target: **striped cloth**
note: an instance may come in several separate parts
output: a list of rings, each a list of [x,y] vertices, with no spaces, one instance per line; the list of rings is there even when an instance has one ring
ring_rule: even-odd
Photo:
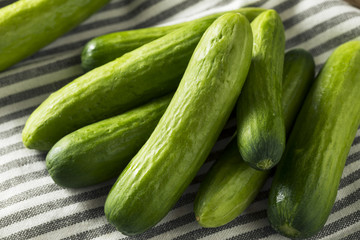
[[[104,202],[113,181],[87,188],[77,190],[65,189],[56,185],[47,173],[44,160],[46,154],[33,150],[25,149],[21,141],[21,132],[25,122],[31,112],[51,93],[83,73],[79,56],[83,45],[90,39],[96,36],[115,31],[185,21],[212,13],[234,9],[247,5],[276,9],[279,12],[286,30],[286,49],[301,47],[310,51],[315,59],[318,71],[335,47],[345,42],[360,37],[360,11],[340,0],[311,0],[307,1],[289,0],[211,0],[113,0],[109,4],[78,27],[31,57],[8,70],[0,74],[0,239],[177,239],[285,239],[271,229],[266,218],[267,197],[271,179],[267,182],[253,204],[241,215],[230,223],[222,227],[210,229],[201,228],[196,222],[193,212],[193,201],[202,178],[228,140],[235,128],[234,119],[230,120],[208,160],[171,212],[158,224],[150,230],[136,237],[125,237],[106,222],[103,210]],[[334,207],[324,229],[312,239],[360,239],[360,131],[358,131],[349,154]],[[1,0],[0,7],[10,4],[15,0]]]

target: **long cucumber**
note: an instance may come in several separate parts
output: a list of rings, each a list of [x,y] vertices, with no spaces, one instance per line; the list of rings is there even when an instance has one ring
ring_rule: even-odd
[[[53,146],[47,155],[46,160],[46,165],[50,175],[57,184],[66,187],[84,187],[93,185],[119,176],[121,172],[150,136],[167,107],[170,102],[172,95],[159,98],[145,105],[122,114],[84,127],[65,136]]]
[[[271,171],[259,171],[252,168],[242,159],[237,146],[235,137],[226,148],[220,157],[206,175],[201,185],[195,200],[194,207],[196,218],[200,225],[204,227],[218,227],[231,221],[238,216],[251,204],[263,185],[265,180]],[[313,81],[315,64],[311,54],[304,50],[300,49],[293,49],[285,54],[283,78],[282,104],[284,112],[287,133],[291,131],[292,124]]]
[[[284,58],[285,39],[284,28],[282,22],[275,10],[269,10],[260,14],[251,24],[254,36],[253,55],[252,62],[247,79],[237,105],[237,134],[239,148],[242,158],[252,167],[259,170],[267,170],[275,166],[280,159],[285,147],[285,128],[281,103],[283,62]]]
[[[76,26],[96,11],[110,1],[108,0],[20,0],[1,9],[0,10],[0,71],[4,70],[23,59],[31,55],[39,50]]]
[[[124,234],[132,235],[141,233],[158,223],[171,209],[194,177],[210,152],[234,106],[239,95],[251,62],[252,32],[248,21],[243,15],[231,13],[218,18],[207,30],[195,50],[179,86],[164,115],[148,140],[122,173],[112,188],[105,203],[105,214],[109,222]]]
[[[352,41],[339,46],[330,56],[314,83],[303,105],[294,125],[283,157],[279,164],[272,184],[269,198],[268,217],[273,228],[286,236],[293,238],[305,238],[316,234],[325,224],[333,206],[346,159],[360,123],[360,103],[359,99],[360,87],[360,41]]]
[[[175,90],[185,70],[189,60],[198,42],[205,31],[211,24],[213,20],[205,20],[187,25],[163,37],[144,45],[101,67],[95,69],[76,79],[51,95],[33,112],[27,121],[22,134],[24,146],[40,150],[49,150],[56,142],[69,133],[89,124],[117,115],[145,103],[154,98],[162,96]]]
[[[217,13],[202,18],[191,21],[168,26],[158,27],[154,27],[118,32],[112,33],[97,37],[89,41],[85,46],[82,52],[82,66],[84,70],[88,71],[100,66],[117,58],[128,52],[133,50],[149,42],[161,37],[190,23],[200,22],[206,19],[214,20],[224,13]],[[242,8],[228,12],[240,13],[247,17],[250,22],[264,10],[260,8]]]

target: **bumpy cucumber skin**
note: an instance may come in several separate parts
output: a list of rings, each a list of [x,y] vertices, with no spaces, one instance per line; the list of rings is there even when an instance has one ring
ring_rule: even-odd
[[[272,184],[269,198],[268,217],[273,228],[286,236],[293,238],[305,238],[316,234],[324,225],[332,209],[346,159],[360,123],[360,104],[358,100],[360,89],[360,41],[352,41],[339,46],[331,55],[314,83],[307,97],[297,118],[291,134],[283,157],[278,167]]]
[[[0,9],[0,71],[4,70],[14,64],[38,51],[40,49],[53,41],[76,26],[96,11],[110,1],[108,0],[21,0]]]
[[[170,102],[172,95],[169,95],[153,101],[145,105],[127,112],[118,116],[89,125],[67,135],[55,144],[46,157],[46,165],[50,175],[56,184],[66,187],[74,188],[90,186],[119,176],[121,172],[150,136],[167,107]]]
[[[114,61],[93,70],[76,79],[48,97],[31,115],[27,121],[22,135],[24,145],[29,148],[48,151],[59,140],[67,134],[89,124],[117,115],[147,102],[151,99],[170,93],[176,89],[192,54],[198,42],[205,31],[212,22],[211,20],[205,20],[188,25],[122,56]]]
[[[280,18],[275,10],[269,10],[260,14],[251,24],[254,36],[253,56],[251,65],[247,79],[237,105],[237,119],[238,145],[242,158],[252,167],[259,170],[267,170],[273,167],[279,162],[285,147],[285,128],[281,103],[282,91],[282,78],[284,58],[285,38],[284,29]]]
[[[225,148],[224,152],[208,172],[200,186],[200,188],[195,200],[194,207],[196,218],[200,225],[204,227],[219,227],[231,221],[241,214],[252,202],[262,187],[270,171],[259,171],[254,169],[244,162],[238,150],[235,139]],[[285,54],[283,78],[283,92],[282,103],[287,134],[291,131],[292,124],[314,79],[314,61],[310,53],[302,49],[293,49]]]
[[[179,198],[205,160],[228,118],[244,83],[251,60],[252,34],[249,22],[243,15],[230,13],[226,14],[215,21],[208,29],[195,50],[179,86],[169,106],[149,139],[122,173],[112,188],[105,203],[105,214],[108,220],[121,232],[128,235],[132,235],[141,233],[153,226],[163,218],[173,206]]]
[[[89,41],[85,46],[82,52],[82,66],[84,70],[88,71],[100,66],[117,58],[128,52],[133,50],[151,41],[161,37],[169,33],[186,25],[187,24],[201,21],[205,19],[209,19],[213,21],[224,13],[217,13],[205,17],[188,22],[168,26],[158,27],[153,27],[128,31],[124,31],[112,33],[97,37]],[[240,13],[247,17],[250,22],[264,10],[260,8],[242,8],[231,12],[235,12]]]

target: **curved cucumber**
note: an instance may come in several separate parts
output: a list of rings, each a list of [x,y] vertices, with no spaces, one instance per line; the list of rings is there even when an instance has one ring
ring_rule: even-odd
[[[224,13],[217,13],[205,17],[188,22],[168,26],[158,27],[153,27],[128,31],[124,31],[112,33],[97,37],[89,41],[85,46],[82,52],[82,66],[84,70],[88,71],[100,66],[117,58],[128,52],[133,50],[147,43],[165,35],[190,23],[195,23],[207,19],[214,20]],[[231,12],[235,12],[240,13],[247,17],[250,22],[265,9],[258,8],[242,8]]]
[[[41,150],[48,150],[61,138],[71,132],[89,124],[114,116],[145,103],[154,98],[162,96],[175,90],[194,50],[202,35],[212,22],[211,20],[203,20],[203,21],[190,24],[124,55],[116,60],[91,71],[73,81],[48,97],[31,115],[27,121],[22,134],[25,147]]]
[[[118,116],[89,125],[67,135],[55,144],[46,157],[46,165],[50,175],[57,184],[66,187],[84,187],[92,185],[117,177],[150,136],[167,107],[170,102],[172,95],[169,95],[151,102],[145,105],[127,112]]]
[[[195,50],[179,86],[169,106],[152,134],[148,140],[122,173],[112,188],[105,203],[105,214],[108,220],[120,231],[125,234],[130,235],[141,233],[153,226],[163,218],[174,205],[196,174],[208,155],[230,114],[245,80],[251,60],[252,32],[248,21],[243,15],[230,13],[218,18],[207,30]]]
[[[21,0],[0,9],[0,71],[5,69],[36,52],[40,49],[53,41],[76,26],[96,11],[110,1],[108,0]]]
[[[360,123],[360,103],[359,99],[360,85],[360,41],[352,41],[342,45],[335,50],[327,61],[311,89],[296,120],[283,157],[278,167],[272,184],[269,198],[268,217],[273,228],[286,236],[293,238],[305,238],[316,234],[324,225],[332,209],[346,159]]]
[[[218,161],[212,167],[201,184],[200,188],[195,200],[194,207],[196,218],[200,225],[204,227],[218,227],[231,221],[241,214],[252,202],[262,187],[265,180],[269,174],[269,171],[258,171],[249,166],[241,157],[236,144],[236,139],[234,139],[226,148]],[[283,81],[283,94],[282,103],[287,132],[290,132],[292,124],[314,78],[314,62],[311,54],[304,50],[300,49],[294,49],[285,54]]]
[[[251,24],[254,36],[253,55],[252,62],[247,79],[237,105],[237,118],[238,144],[241,155],[246,162],[255,169],[262,170],[266,170],[275,166],[280,159],[285,147],[285,128],[281,104],[282,88],[282,79],[284,56],[285,40],[284,29],[281,20],[275,10],[269,10],[260,14]]]

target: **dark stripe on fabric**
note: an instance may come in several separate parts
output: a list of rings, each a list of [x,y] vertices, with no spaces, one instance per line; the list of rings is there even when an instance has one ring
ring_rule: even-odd
[[[332,213],[334,213],[341,210],[342,209],[360,200],[360,189],[358,189],[354,192],[353,192],[344,198],[339,200],[336,202],[335,203],[332,210]]]
[[[111,2],[107,4],[102,8],[98,11],[98,13],[103,12],[110,11],[108,10],[112,11],[111,10],[119,8],[124,7],[134,1],[132,0],[120,0],[122,1],[112,2]]]
[[[251,240],[264,238],[269,236],[272,235],[277,234],[278,233],[269,226],[267,226],[262,228],[253,230],[252,231],[237,235],[227,239],[230,240],[247,240],[251,239]]]
[[[28,208],[6,216],[0,219],[0,228],[5,227],[10,225],[24,220],[41,214],[50,211],[68,206],[77,203],[91,200],[99,198],[107,195],[110,190],[110,186],[106,186],[95,190],[78,194],[64,198],[51,201],[29,208]]]
[[[24,148],[24,146],[22,142],[18,142],[18,143],[13,144],[5,146],[6,147],[0,148],[0,156],[7,154],[11,152],[16,151],[20,149]]]
[[[356,136],[358,137],[355,137],[354,142],[353,140],[352,146],[354,146],[360,143],[360,136]]]
[[[259,0],[255,2],[247,5],[244,7],[260,7],[268,1],[269,0]]]
[[[64,79],[45,85],[20,92],[17,93],[3,98],[0,98],[0,108],[5,106],[36,97],[41,95],[50,93],[55,91],[59,89],[68,83],[80,76],[81,75],[76,75],[76,76]]]
[[[297,14],[290,18],[282,22],[286,30],[293,26],[304,20],[309,17],[314,15],[320,12],[330,8],[335,7],[347,5],[347,4],[341,1],[325,1],[312,7],[306,10],[301,12],[302,13]]]
[[[242,225],[262,219],[266,218],[266,210],[263,210],[252,213],[246,214],[241,215],[229,223],[225,225],[215,228],[202,228],[188,232],[188,233],[181,235],[175,238],[173,238],[177,240],[192,239],[199,239],[224,230],[235,227],[236,226]]]
[[[360,210],[358,210],[354,212],[331,223],[324,226],[322,230],[316,235],[308,239],[319,239],[333,234],[356,223],[358,223],[360,220]]]
[[[117,231],[116,228],[109,224],[107,224],[100,227],[82,232],[62,239],[63,240],[78,240],[91,239]]]
[[[196,190],[195,192],[184,194],[183,194],[172,209],[180,208],[181,207],[194,202],[197,192]]]
[[[47,170],[46,169],[38,171],[34,172],[33,172],[19,176],[6,180],[1,183],[0,184],[0,191],[4,191],[8,189],[23,183],[26,182],[36,179],[42,178],[48,176]]]
[[[353,233],[349,235],[344,238],[341,239],[343,240],[359,240],[360,238],[360,230],[358,231]]]
[[[360,16],[358,12],[349,12],[345,13],[341,13],[341,14],[326,21],[316,25],[310,29],[306,30],[286,41],[286,48],[292,48],[308,40],[313,38],[322,33],[346,21]]]
[[[346,164],[344,165],[348,165],[359,160],[360,158],[360,151],[358,152],[357,152],[349,156],[348,157],[346,161]]]
[[[0,208],[4,208],[20,202],[24,201],[28,199],[46,194],[63,189],[63,188],[55,184],[48,184],[46,185],[40,186],[26,191],[21,193],[2,201],[0,201]]]
[[[63,228],[88,220],[100,217],[103,217],[104,213],[103,207],[99,207],[91,209],[81,212],[77,213],[61,218],[44,223],[18,232],[8,236],[2,239],[5,240],[14,240],[12,239],[20,240],[24,240],[36,237],[46,233],[54,231]]]
[[[2,87],[17,83],[26,80],[39,76],[46,74],[47,74],[58,71],[65,68],[80,64],[80,57],[78,56],[73,56],[68,58],[60,60],[47,64],[17,73],[8,75],[9,76],[0,77],[0,87]]]
[[[22,130],[24,126],[22,125],[20,126],[18,126],[8,130],[1,132],[0,133],[0,139],[4,139],[20,133],[21,133]]]
[[[186,0],[177,5],[155,15],[143,22],[134,26],[135,29],[139,28],[143,28],[151,26],[180,12],[187,8],[192,7],[190,6],[194,5],[199,2],[204,1],[205,0]]]
[[[37,106],[32,106],[34,107],[31,107],[18,111],[5,115],[1,117],[0,118],[0,124],[2,124],[10,121],[13,120],[29,115],[35,110]]]
[[[302,1],[300,0],[293,0],[289,1],[285,1],[273,7],[271,7],[279,13],[281,13],[295,6],[300,2]]]
[[[18,0],[2,0],[4,1],[0,1],[0,8],[4,7],[13,3],[17,1]]]
[[[18,159],[16,159],[2,165],[0,165],[0,173],[2,173],[12,169],[22,167],[29,164],[36,162],[44,161],[45,159],[46,154],[44,152],[43,154],[39,154],[35,155],[25,156]]]
[[[356,181],[360,178],[360,169],[357,169],[357,170],[347,176],[342,178],[340,182],[339,189],[341,189],[351,184]]]

